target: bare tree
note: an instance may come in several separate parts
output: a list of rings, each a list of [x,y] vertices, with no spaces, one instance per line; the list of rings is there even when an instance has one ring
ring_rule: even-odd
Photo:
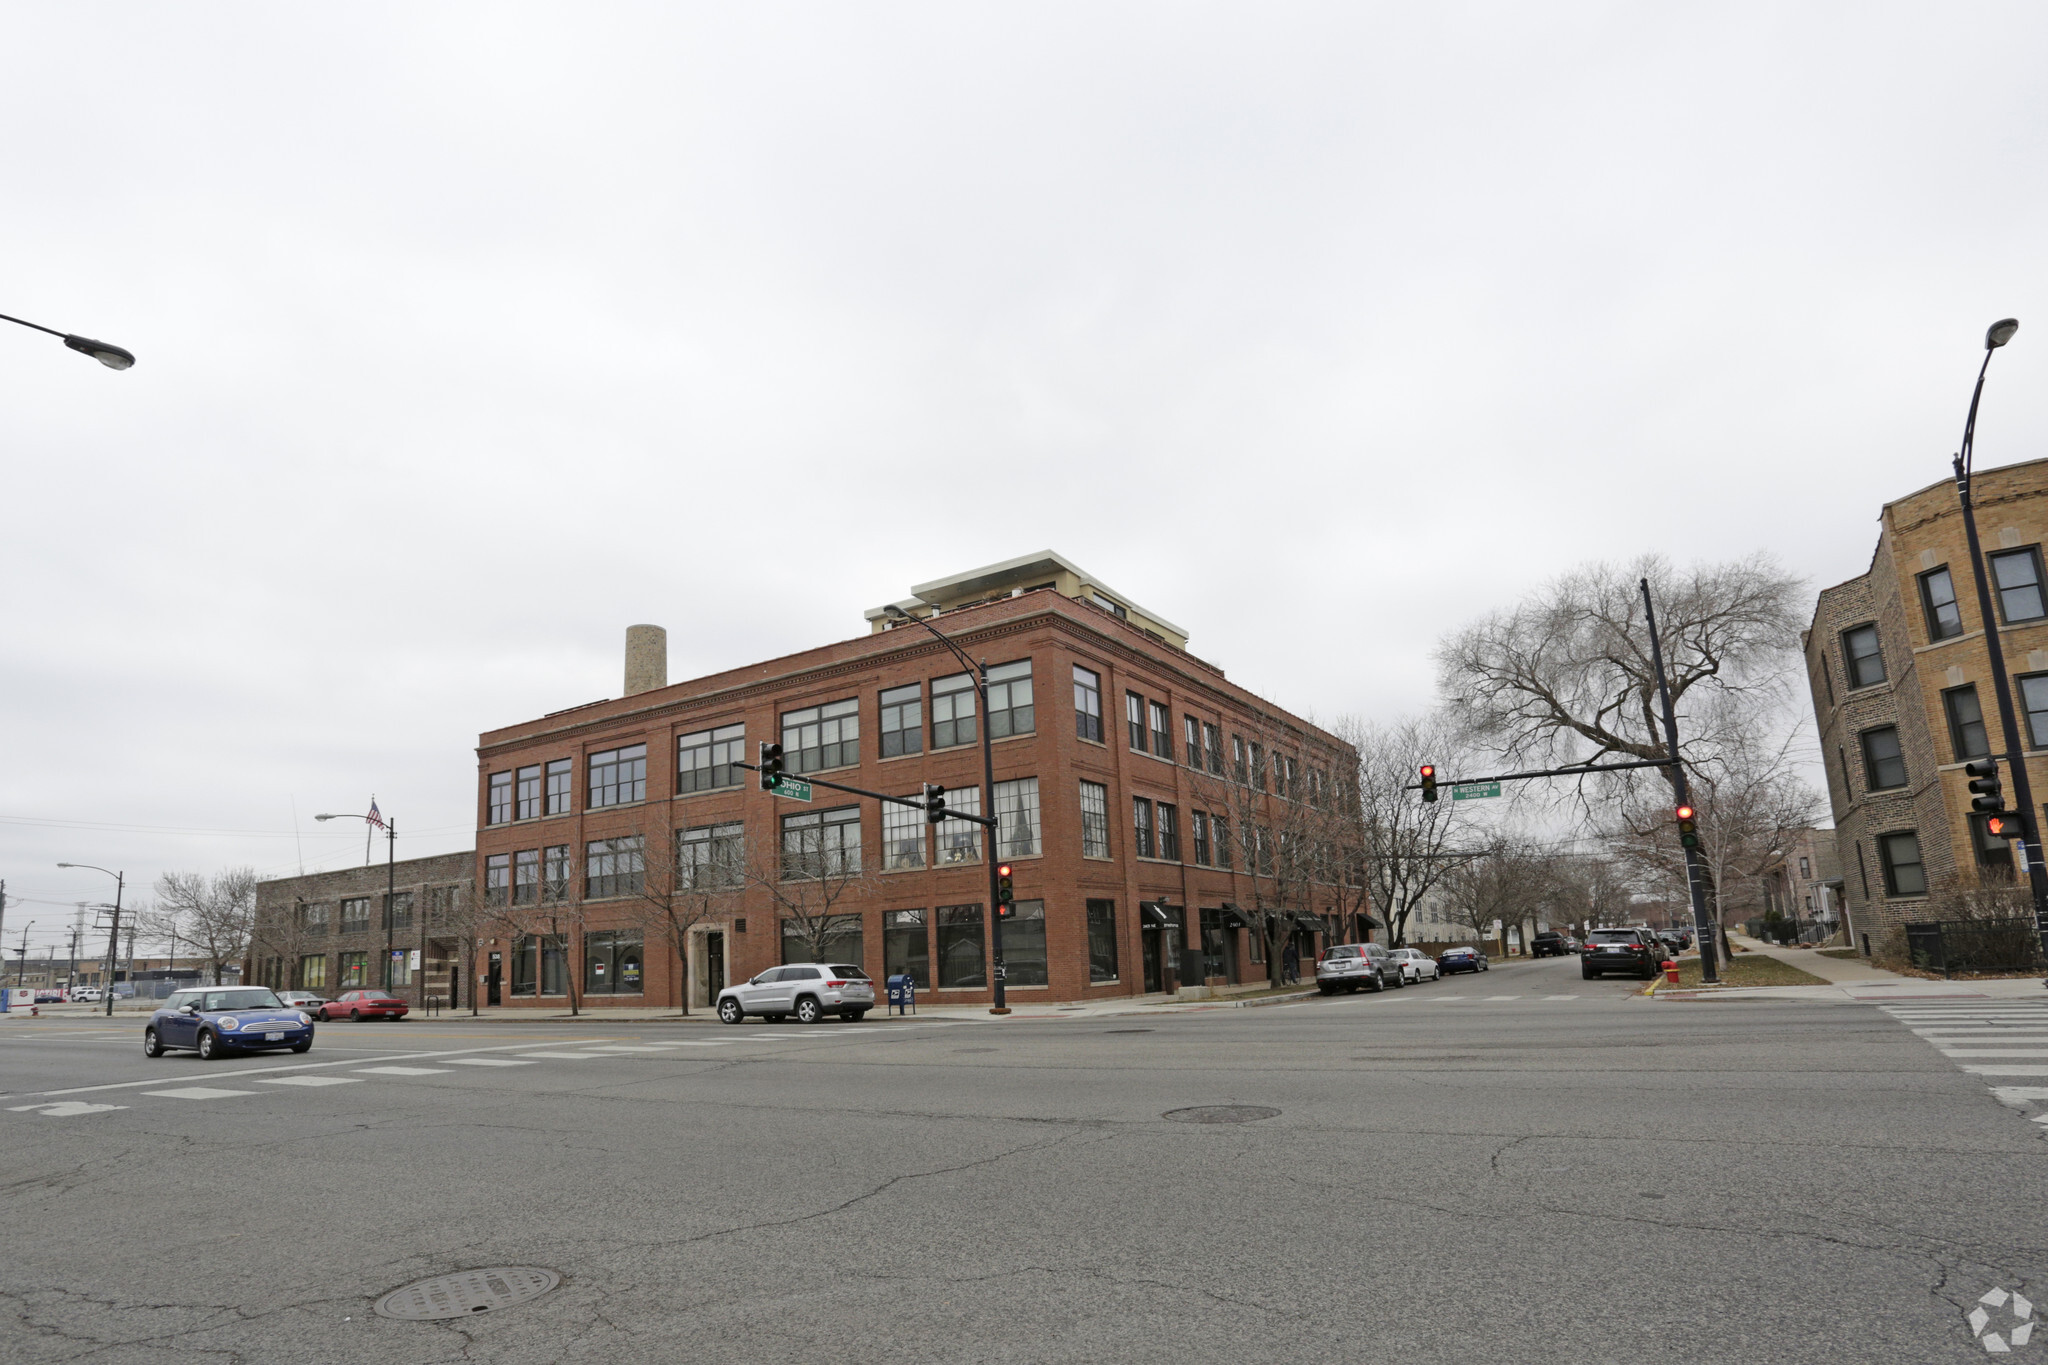
[[[1334,731],[1359,753],[1354,784],[1361,858],[1371,901],[1382,912],[1392,946],[1405,946],[1407,923],[1415,907],[1465,857],[1456,805],[1448,801],[1424,803],[1417,792],[1406,790],[1423,763],[1433,763],[1448,774],[1465,761],[1469,749],[1450,720],[1439,712],[1385,724],[1343,720]]]
[[[220,984],[223,964],[241,957],[247,952],[253,923],[256,879],[252,867],[228,868],[210,878],[195,872],[165,872],[158,877],[154,887],[158,903],[155,924],[173,926],[184,941],[196,947],[199,958],[210,967],[215,985]]]
[[[810,961],[826,961],[829,943],[845,931],[845,904],[859,905],[882,890],[880,875],[863,864],[858,825],[834,825],[821,819],[812,824],[785,824],[778,849],[750,849],[738,865],[743,884],[764,891],[775,906],[778,932],[795,941]]]
[[[690,981],[689,934],[695,926],[730,916],[746,885],[744,834],[718,835],[719,826],[676,832],[667,848],[646,850],[644,875],[634,897],[635,918],[648,942],[660,942],[673,951],[681,973],[680,1009],[684,1015],[690,1014]]]

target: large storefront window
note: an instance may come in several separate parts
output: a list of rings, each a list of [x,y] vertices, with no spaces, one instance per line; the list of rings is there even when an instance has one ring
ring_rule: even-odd
[[[862,917],[858,914],[817,917],[806,923],[795,918],[785,918],[782,922],[782,960],[786,963],[840,963],[865,967]]]
[[[987,986],[984,914],[982,905],[942,906],[937,909],[937,984],[939,988],[977,988]]]
[[[517,939],[514,944],[509,965],[510,993],[513,997],[534,996],[536,984],[535,970],[538,939],[534,936],[526,935]]]
[[[1012,915],[1003,921],[1003,951],[1007,986],[1044,986],[1049,984],[1044,903],[1040,900],[1015,902]]]
[[[643,937],[638,931],[590,931],[585,933],[585,994],[641,994],[643,990]]]
[[[340,953],[337,986],[344,988],[360,988],[368,986],[368,952],[354,951]]]
[[[922,908],[884,913],[885,976],[908,974],[919,989],[930,989],[929,933],[927,911]]]
[[[297,987],[302,989],[317,990],[325,987],[327,978],[327,960],[324,954],[302,956],[299,961]]]
[[[1090,984],[1114,982],[1119,979],[1118,946],[1114,900],[1092,899],[1086,903],[1088,932]]]

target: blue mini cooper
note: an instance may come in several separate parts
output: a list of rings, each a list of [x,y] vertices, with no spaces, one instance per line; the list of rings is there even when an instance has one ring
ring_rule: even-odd
[[[314,1025],[307,1013],[284,1006],[272,990],[260,987],[211,987],[178,990],[151,1017],[144,1032],[143,1050],[146,1056],[155,1058],[172,1049],[196,1050],[201,1058],[209,1060],[230,1052],[286,1049],[302,1054],[312,1048]]]

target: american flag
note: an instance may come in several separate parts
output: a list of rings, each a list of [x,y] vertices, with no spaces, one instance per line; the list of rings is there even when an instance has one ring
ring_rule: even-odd
[[[379,829],[385,828],[385,823],[373,795],[372,805],[366,818],[369,825]]]

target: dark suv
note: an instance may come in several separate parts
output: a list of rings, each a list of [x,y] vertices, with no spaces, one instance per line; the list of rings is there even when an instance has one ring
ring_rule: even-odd
[[[1569,955],[1571,950],[1566,936],[1559,931],[1542,931],[1535,934],[1531,942],[1532,957],[1537,957]]]
[[[1592,930],[1587,936],[1581,959],[1582,979],[1593,979],[1609,971],[1625,971],[1645,979],[1655,978],[1664,955],[1663,946],[1651,930],[1640,928],[1607,928]]]

